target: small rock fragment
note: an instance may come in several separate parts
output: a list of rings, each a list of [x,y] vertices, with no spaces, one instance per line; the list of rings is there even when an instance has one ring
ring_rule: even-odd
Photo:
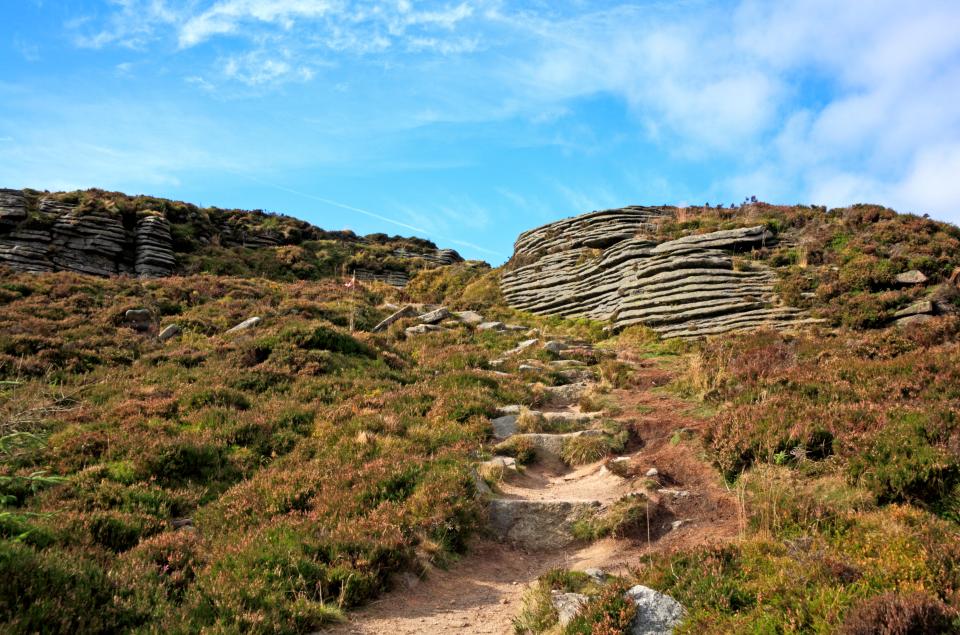
[[[559,341],[554,340],[548,342],[544,345],[544,349],[552,353],[557,354],[568,348],[566,344]]]
[[[658,476],[659,472],[658,472],[657,468],[653,467],[648,470],[645,474],[646,477],[654,477]]]
[[[157,338],[161,341],[165,341],[174,337],[180,333],[181,329],[177,324],[171,324],[160,331]]]
[[[242,331],[256,326],[262,321],[261,317],[255,316],[245,320],[231,328],[226,331],[226,333],[232,333]]]
[[[403,318],[416,316],[417,312],[413,305],[407,305],[402,308],[383,320],[372,329],[373,332],[379,332],[384,330],[395,322]]]
[[[591,580],[597,584],[604,584],[608,576],[606,572],[601,569],[597,568],[588,568],[583,571]]]
[[[420,335],[431,332],[436,332],[446,330],[439,326],[432,324],[421,324],[404,329],[407,335]]]
[[[923,273],[918,270],[913,270],[905,272],[896,275],[896,282],[903,285],[916,285],[925,283],[929,279]]]

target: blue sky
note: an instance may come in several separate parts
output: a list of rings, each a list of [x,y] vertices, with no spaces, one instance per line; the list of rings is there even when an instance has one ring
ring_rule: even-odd
[[[223,207],[260,208],[299,216],[325,228],[421,235],[496,264],[508,258],[518,232],[564,216],[630,204],[731,204],[752,195],[771,202],[839,205],[870,201],[960,222],[960,2],[860,0],[614,2],[462,0],[432,2],[319,0],[4,0],[0,8],[0,186],[63,189],[96,187],[163,196]]]

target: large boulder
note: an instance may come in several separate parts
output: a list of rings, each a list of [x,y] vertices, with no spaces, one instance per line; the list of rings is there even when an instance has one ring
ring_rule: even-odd
[[[641,585],[636,585],[626,592],[627,597],[634,602],[637,608],[637,613],[631,625],[630,635],[671,635],[675,627],[681,623],[686,614],[685,609],[675,600],[671,597]]]

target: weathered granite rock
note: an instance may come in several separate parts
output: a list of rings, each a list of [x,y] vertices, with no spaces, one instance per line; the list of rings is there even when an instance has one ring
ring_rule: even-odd
[[[501,331],[505,330],[506,326],[503,322],[493,321],[489,322],[483,322],[477,325],[477,330],[486,331],[486,330]]]
[[[125,318],[130,322],[150,322],[152,318],[151,312],[147,309],[130,309],[125,312]]]
[[[451,314],[449,310],[445,307],[442,307],[419,316],[418,320],[419,320],[421,324],[436,324],[448,318]]]
[[[139,220],[135,232],[135,273],[141,277],[159,277],[171,275],[174,269],[175,261],[169,223],[164,216],[147,216]]]
[[[432,332],[438,332],[447,330],[440,326],[433,324],[419,324],[421,325],[412,326],[405,329],[406,335],[420,335]]]
[[[176,324],[171,324],[166,327],[160,331],[157,338],[161,341],[165,341],[170,339],[176,336],[181,332],[181,328]]]
[[[461,311],[453,314],[458,320],[466,324],[475,326],[484,322],[484,316],[477,312],[473,311]]]
[[[551,353],[558,354],[567,348],[567,346],[564,342],[558,341],[550,341],[545,344],[543,348]]]
[[[555,458],[560,456],[567,441],[582,436],[603,436],[605,433],[601,430],[584,430],[575,432],[559,434],[539,433],[525,433],[512,435],[513,437],[527,440],[532,446],[538,454],[543,454]]]
[[[917,285],[925,283],[928,279],[927,276],[918,270],[913,270],[905,272],[896,275],[896,282],[903,285]]]
[[[896,320],[896,325],[901,327],[926,322],[934,319],[934,316],[927,314],[917,314],[903,317]]]
[[[142,209],[134,213],[118,211],[108,200],[106,205],[77,207],[55,195],[0,188],[0,264],[17,270],[30,272],[71,271],[99,276],[132,275],[147,278],[172,275],[177,269],[176,251],[170,225],[171,221],[184,222],[180,211],[168,212],[161,203],[154,209]],[[283,232],[262,221],[262,212],[242,212],[221,214],[222,210],[200,210],[195,225],[190,226],[189,244],[266,249],[334,236],[344,242],[382,244],[379,237],[358,237],[349,232],[326,232],[307,223],[287,218]],[[413,268],[428,268],[452,265],[463,260],[455,250],[437,249],[425,245],[415,251],[395,250],[394,256],[417,261]],[[400,266],[400,270],[367,270],[360,268],[354,272],[358,280],[380,282],[403,288],[409,281],[409,271]]]
[[[674,628],[680,624],[686,615],[685,609],[675,600],[671,597],[641,585],[636,585],[626,592],[627,598],[633,601],[638,609],[630,628],[631,635],[669,635],[673,633]]]
[[[927,300],[916,302],[896,312],[893,316],[898,319],[911,316],[924,315],[931,315],[935,313],[934,302]]]
[[[735,271],[731,254],[770,244],[775,238],[763,225],[686,236],[667,242],[656,241],[656,224],[674,213],[668,208],[633,207],[592,213],[553,223],[521,234],[515,244],[514,255],[500,282],[504,297],[512,307],[535,313],[608,320],[618,329],[637,324],[647,325],[665,337],[691,337],[766,326],[781,328],[808,322],[799,310],[781,306],[774,292],[775,273],[757,264],[750,271]]]
[[[376,325],[372,330],[374,332],[379,332],[384,330],[397,321],[403,318],[416,316],[417,312],[413,305],[406,305]]]
[[[597,568],[588,568],[583,571],[595,584],[602,585],[606,583],[608,576],[606,572],[601,569]]]
[[[262,320],[259,316],[254,316],[243,321],[231,328],[226,331],[226,333],[233,333],[238,332],[252,328],[258,325]]]
[[[518,415],[514,414],[506,414],[491,420],[495,437],[499,439],[504,439],[509,437],[517,432],[517,425]]]
[[[558,623],[562,626],[567,626],[577,615],[582,608],[588,603],[589,599],[586,595],[578,593],[551,590],[551,603],[557,612],[558,618]]]

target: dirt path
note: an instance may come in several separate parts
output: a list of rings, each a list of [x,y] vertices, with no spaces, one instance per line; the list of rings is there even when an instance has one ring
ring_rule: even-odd
[[[639,442],[622,455],[629,458],[632,473],[645,475],[650,468],[657,469],[657,498],[668,514],[657,518],[652,539],[607,539],[545,551],[528,551],[484,538],[474,541],[466,555],[445,570],[434,569],[421,579],[409,574],[397,580],[396,589],[350,616],[349,622],[324,632],[347,634],[513,633],[512,620],[520,608],[523,590],[549,569],[560,566],[573,569],[596,567],[611,573],[625,573],[630,566],[636,567],[645,554],[732,540],[739,531],[736,500],[723,486],[715,470],[700,459],[698,443],[676,440],[675,432],[698,430],[703,422],[689,413],[690,405],[655,389],[669,382],[672,374],[649,360],[637,360],[621,354],[635,365],[637,387],[610,393],[621,411],[612,418],[631,423]],[[608,472],[603,461],[572,469],[561,469],[554,463],[536,464],[501,484],[497,498],[534,501],[589,501],[612,502],[636,489],[637,479],[625,479]]]

